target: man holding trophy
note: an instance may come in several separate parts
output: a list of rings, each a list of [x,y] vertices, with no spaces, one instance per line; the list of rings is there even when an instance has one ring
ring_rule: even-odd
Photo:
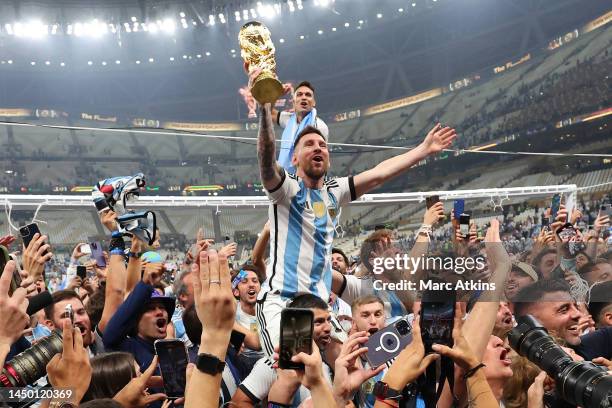
[[[311,293],[325,300],[329,299],[332,279],[331,258],[332,243],[340,207],[401,174],[420,161],[449,147],[456,136],[454,129],[437,124],[427,135],[421,144],[409,151],[386,160],[371,169],[354,176],[330,179],[325,177],[330,165],[326,136],[314,126],[306,126],[297,135],[293,144],[292,164],[296,170],[295,175],[287,173],[276,159],[275,138],[272,115],[272,103],[282,94],[283,86],[275,78],[275,64],[270,34],[266,27],[258,23],[247,23],[240,32],[240,45],[245,63],[252,75],[257,66],[264,69],[252,80],[252,93],[262,106],[257,148],[260,174],[265,191],[270,200],[269,214],[270,226],[270,261],[267,267],[267,277],[259,294],[256,309],[262,346],[267,355],[271,356],[279,341],[281,312],[288,302],[299,293]]]
[[[239,36],[242,57],[245,61],[245,69],[249,75],[249,87],[253,98],[261,104],[268,102],[274,106],[274,102],[283,94],[292,92],[294,112],[286,111],[280,112],[272,107],[272,115],[275,121],[280,127],[284,128],[278,160],[279,164],[290,173],[295,173],[296,169],[292,164],[293,146],[297,135],[307,126],[312,126],[320,130],[324,137],[328,138],[328,128],[324,121],[317,115],[314,85],[307,81],[301,81],[294,90],[291,84],[282,84],[276,80],[274,52],[275,50],[268,29],[260,23],[251,22],[244,25]],[[246,103],[249,108],[249,118],[256,117],[253,104]],[[240,90],[246,102],[248,90]],[[272,102],[273,95],[278,95]]]

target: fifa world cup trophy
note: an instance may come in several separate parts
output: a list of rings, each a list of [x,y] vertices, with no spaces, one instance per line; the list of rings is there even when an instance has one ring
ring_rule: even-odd
[[[262,68],[261,72],[253,81],[251,85],[251,92],[253,96],[260,104],[273,103],[283,94],[283,87],[276,75],[275,48],[272,42],[270,32],[266,26],[259,22],[253,21],[245,24],[241,29],[239,33],[239,42],[241,50],[241,55],[250,74],[255,68]]]

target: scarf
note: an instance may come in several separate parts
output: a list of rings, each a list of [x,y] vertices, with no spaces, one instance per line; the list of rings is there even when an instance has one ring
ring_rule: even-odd
[[[316,110],[314,107],[302,120],[298,125],[297,118],[295,113],[292,114],[282,134],[281,147],[279,154],[278,161],[281,166],[290,173],[295,173],[296,168],[292,165],[291,161],[294,150],[294,144],[296,136],[307,126],[311,125],[314,126],[316,122]]]

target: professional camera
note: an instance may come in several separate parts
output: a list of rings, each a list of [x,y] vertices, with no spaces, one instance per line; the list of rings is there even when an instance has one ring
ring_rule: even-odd
[[[62,336],[59,331],[54,331],[52,334],[44,338],[28,349],[17,355],[3,366],[4,367],[0,373],[0,387],[23,387],[33,384],[42,377],[46,375],[46,366],[55,354],[62,352],[63,348]]]
[[[530,315],[517,318],[518,325],[510,331],[508,337],[511,347],[521,355],[527,358],[547,373],[556,383],[556,392],[560,398],[572,404],[586,408],[612,408],[612,376],[608,375],[605,369],[590,362],[582,361],[576,362],[559,346],[537,320]]]

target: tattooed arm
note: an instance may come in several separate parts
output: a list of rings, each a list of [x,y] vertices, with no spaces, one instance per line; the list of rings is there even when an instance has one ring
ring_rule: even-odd
[[[258,149],[258,157],[261,181],[265,189],[269,191],[276,189],[282,183],[282,172],[281,168],[276,160],[275,143],[275,138],[270,104],[265,104],[261,109],[260,122],[257,149]]]

